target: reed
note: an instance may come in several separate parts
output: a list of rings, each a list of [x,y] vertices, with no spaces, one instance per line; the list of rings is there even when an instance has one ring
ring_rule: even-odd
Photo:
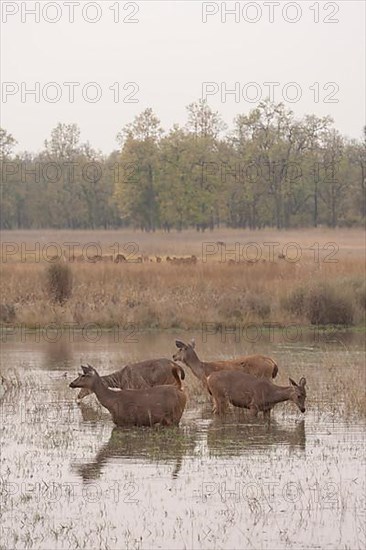
[[[202,235],[191,234],[155,235],[135,234],[136,242],[141,237],[139,252],[149,255],[149,260],[142,263],[113,263],[113,261],[75,262],[64,263],[61,269],[67,271],[66,284],[58,287],[69,289],[72,279],[72,294],[67,291],[67,299],[55,299],[47,284],[47,276],[50,272],[50,263],[43,261],[22,263],[17,256],[2,263],[0,323],[4,326],[21,323],[28,327],[35,327],[40,324],[95,323],[105,328],[133,323],[142,328],[170,328],[195,329],[206,323],[233,325],[240,323],[261,323],[271,321],[278,323],[363,325],[366,301],[365,264],[363,245],[364,232],[352,230],[348,232],[324,234],[320,241],[321,232],[290,233],[258,232],[256,239],[264,251],[263,243],[295,239],[304,252],[299,262],[267,257],[256,263],[221,261],[217,254],[205,260],[199,251],[202,246]],[[100,242],[102,254],[108,254],[107,244],[116,236],[106,232],[77,232],[72,236],[65,233],[58,238],[58,242],[80,241],[80,251],[85,240]],[[336,241],[340,242],[336,262],[314,261],[314,252],[310,245],[317,238],[322,248],[325,239]],[[194,264],[175,265],[166,261],[166,256],[173,252],[177,256],[197,255],[198,261]],[[227,246],[239,238],[239,233],[225,231]],[[28,238],[34,244],[37,237],[35,232],[17,235],[18,239]],[[247,241],[254,236],[242,232],[242,242]],[[219,235],[208,234],[207,240],[215,241]],[[133,236],[127,233],[120,236],[125,242]],[[155,254],[163,259],[156,263]],[[49,239],[55,238],[51,231]]]

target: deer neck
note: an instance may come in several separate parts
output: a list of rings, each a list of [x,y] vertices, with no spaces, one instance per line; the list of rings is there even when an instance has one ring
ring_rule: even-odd
[[[109,375],[105,375],[100,377],[108,388],[113,387],[117,388],[121,387],[123,370],[121,371],[117,371]]]
[[[95,380],[91,389],[95,394],[97,398],[102,405],[109,410],[110,406],[110,399],[116,397],[116,393],[108,388],[100,377],[95,379]]]
[[[205,372],[203,366],[203,364],[198,357],[194,350],[191,350],[189,356],[186,360],[185,362],[189,368],[191,368],[192,371],[195,376],[200,379],[206,378]]]
[[[273,397],[271,400],[274,404],[290,400],[292,396],[292,390],[291,386],[287,386],[285,387],[277,386],[279,387],[274,387]]]

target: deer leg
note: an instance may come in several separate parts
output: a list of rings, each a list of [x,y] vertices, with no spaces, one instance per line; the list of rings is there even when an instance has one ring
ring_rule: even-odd
[[[212,410],[213,414],[220,414],[220,406],[219,402],[215,399],[213,399],[213,408]]]
[[[225,402],[222,398],[222,400],[216,399],[214,397],[214,402],[213,413],[219,415],[221,415],[226,412],[225,411],[226,409]]]
[[[250,408],[249,406],[249,412],[250,416],[254,418],[257,417],[258,411],[256,407],[255,406],[251,406]]]
[[[268,409],[263,411],[264,415],[264,418],[269,424],[270,420],[270,411],[271,413],[270,409]]]

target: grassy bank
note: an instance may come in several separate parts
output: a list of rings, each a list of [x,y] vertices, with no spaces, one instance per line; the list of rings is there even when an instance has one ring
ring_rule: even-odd
[[[50,263],[2,264],[0,321],[3,326],[21,323],[28,327],[53,323],[60,325],[64,323],[97,323],[102,328],[133,323],[142,328],[171,328],[194,329],[205,323],[230,325],[273,322],[285,325],[290,323],[355,326],[364,324],[366,293],[363,258],[354,258],[337,264],[315,263],[307,260],[297,264],[284,261],[233,264],[212,262],[178,266],[165,263],[127,264],[86,264],[76,263],[65,266],[69,276],[60,278],[60,285],[67,285],[67,292],[55,292],[55,282],[50,283]]]
[[[204,234],[193,231],[168,233],[141,233],[129,231],[50,231],[46,234],[39,231],[6,231],[2,232],[0,299],[0,325],[7,326],[20,323],[27,327],[36,327],[40,325],[73,323],[79,326],[94,322],[105,328],[133,323],[142,329],[153,328],[165,329],[170,328],[195,329],[206,323],[230,325],[271,322],[286,325],[290,323],[325,325],[359,326],[364,324],[366,303],[365,268],[365,233],[361,230],[334,230],[319,228],[284,232],[271,230],[251,231],[225,229]],[[60,272],[53,262],[44,261],[58,251],[67,251],[67,243],[75,243],[75,255],[84,257],[99,253],[104,258],[94,263],[85,261],[60,262]],[[128,259],[144,258],[143,263],[115,263],[107,258],[116,253],[124,254]],[[196,263],[175,264],[166,260],[167,256],[187,257],[196,256]]]

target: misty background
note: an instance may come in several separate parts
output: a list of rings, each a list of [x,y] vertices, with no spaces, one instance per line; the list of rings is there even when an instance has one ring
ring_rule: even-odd
[[[27,10],[35,9],[35,2],[2,2],[1,49],[2,81],[18,83],[20,92],[2,99],[1,125],[19,141],[16,150],[39,151],[58,122],[79,124],[82,141],[89,141],[96,148],[108,153],[117,148],[116,136],[120,129],[147,107],[151,107],[166,129],[177,123],[184,125],[187,119],[186,106],[202,97],[202,82],[209,82],[226,83],[227,89],[233,89],[236,82],[240,83],[240,92],[245,84],[256,81],[261,87],[263,100],[268,90],[263,82],[279,82],[274,98],[276,102],[283,101],[281,90],[288,82],[296,82],[301,87],[302,97],[297,103],[284,103],[300,117],[307,113],[320,116],[331,115],[338,130],[350,138],[361,138],[365,115],[365,5],[363,1],[321,2],[295,2],[301,9],[301,19],[295,23],[286,22],[282,11],[287,1],[273,7],[274,23],[269,23],[270,8],[262,2],[252,2],[255,6],[242,13],[248,2],[240,2],[239,22],[235,22],[235,16],[228,13],[226,23],[220,2],[205,3],[194,1],[154,1],[120,2],[117,11],[116,2],[99,1],[100,21],[91,24],[83,19],[82,10],[87,3],[82,1],[74,7],[74,22],[70,24],[70,8],[60,1],[58,10],[48,6],[45,16],[51,20],[61,18],[57,23],[47,23],[41,13],[39,24]],[[241,97],[239,103],[229,94],[224,103],[219,92],[208,98],[210,106],[220,112],[225,122],[230,125],[237,114],[246,113],[256,105]],[[57,82],[62,88],[62,99],[54,103],[48,103],[41,97],[39,104],[30,95],[22,102],[20,90],[22,81],[27,89],[32,89],[37,81],[42,89],[49,82]],[[103,95],[98,103],[89,103],[81,97],[81,87],[90,82],[98,82]],[[335,82],[340,88],[333,97],[338,103],[324,103],[324,98],[333,88],[323,91],[322,86],[329,82]],[[133,97],[138,103],[122,102],[133,88],[122,90],[127,82],[137,83],[138,91]],[[75,90],[75,103],[70,103],[63,82],[81,83]],[[120,84],[120,102],[114,103],[114,92],[108,88],[116,82]],[[319,102],[314,101],[314,92],[310,88],[315,82],[319,82]],[[99,18],[97,10],[90,7],[86,13],[89,19]],[[287,8],[285,14],[290,19],[296,18],[296,8]],[[203,14],[217,9],[218,13],[207,16],[207,22],[203,23]],[[226,2],[227,11],[234,8],[235,2]],[[260,18],[255,24],[244,20],[245,14],[249,20]],[[329,19],[338,23],[324,23]]]

